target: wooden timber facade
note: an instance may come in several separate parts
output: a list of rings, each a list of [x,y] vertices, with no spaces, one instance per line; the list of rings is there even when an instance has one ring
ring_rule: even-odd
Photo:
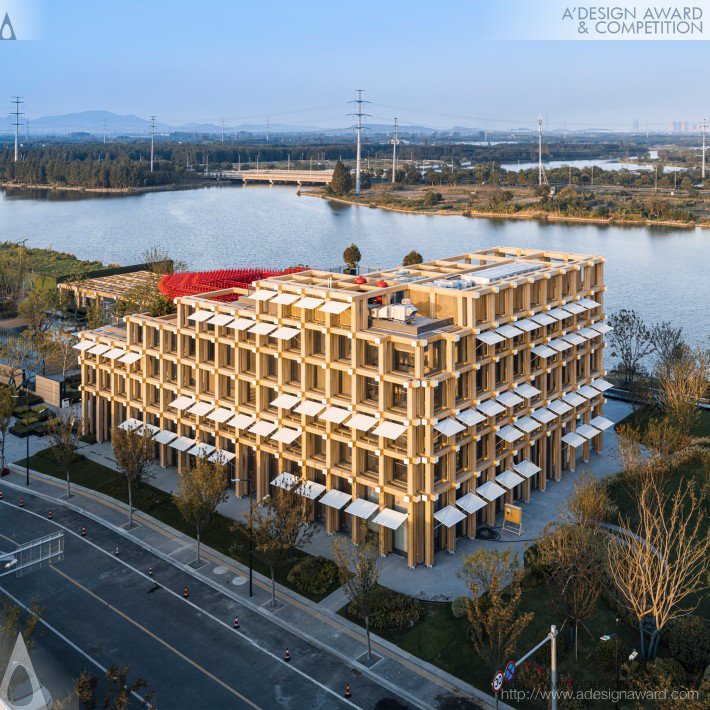
[[[260,501],[289,474],[308,484],[314,515],[330,533],[347,532],[357,542],[361,518],[380,533],[381,551],[405,554],[409,565],[433,564],[436,550],[455,550],[457,537],[474,535],[478,524],[492,524],[506,502],[529,500],[531,488],[545,489],[548,479],[560,479],[565,468],[574,468],[578,448],[586,461],[592,449],[601,450],[603,430],[612,424],[602,416],[604,381],[603,257],[501,247],[441,260],[360,277],[314,270],[264,279],[231,304],[214,300],[225,292],[176,298],[177,313],[165,317],[127,316],[124,328],[110,327],[84,332],[80,344],[84,427],[101,441],[109,438],[111,428],[133,418],[152,426],[161,465],[187,466],[193,454],[228,458],[237,495],[246,495],[250,476]]]

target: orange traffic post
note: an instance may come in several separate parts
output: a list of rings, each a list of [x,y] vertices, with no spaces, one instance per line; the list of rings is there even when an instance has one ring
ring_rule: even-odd
[[[183,596],[184,598],[188,598],[189,594],[188,595],[188,590],[187,586],[185,586],[183,592]]]
[[[49,510],[48,513],[48,519],[53,519],[53,514],[51,510]]]
[[[86,536],[86,531],[85,527],[82,527],[81,531],[81,535],[82,537]]]
[[[351,697],[351,693],[349,683],[346,682],[345,695],[346,698],[350,698]]]
[[[240,628],[238,620],[238,617],[235,616],[233,628],[235,629],[239,629]]]
[[[24,508],[24,500],[21,498],[19,503],[19,507],[22,508]]]
[[[286,648],[284,659],[286,662],[290,662],[291,658],[290,655],[289,650],[290,649]]]

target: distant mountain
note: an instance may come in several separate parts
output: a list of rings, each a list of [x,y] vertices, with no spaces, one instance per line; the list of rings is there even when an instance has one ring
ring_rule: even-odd
[[[87,111],[53,116],[46,116],[30,120],[30,130],[34,133],[51,133],[82,132],[101,133],[105,130],[110,133],[146,133],[149,129],[150,121],[135,115],[120,115],[104,110]],[[162,123],[156,122],[156,131],[169,130],[169,125]]]

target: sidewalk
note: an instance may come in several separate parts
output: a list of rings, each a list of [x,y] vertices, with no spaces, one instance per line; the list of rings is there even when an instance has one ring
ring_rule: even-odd
[[[463,709],[468,702],[471,707],[493,707],[496,703],[490,696],[426,662],[373,635],[373,652],[382,659],[369,668],[358,661],[366,651],[365,633],[360,627],[337,615],[331,607],[339,608],[338,591],[323,601],[334,602],[318,605],[277,584],[277,598],[284,605],[274,612],[267,609],[271,594],[270,580],[254,572],[254,597],[248,597],[248,568],[208,547],[203,547],[203,557],[209,563],[195,571],[190,565],[195,556],[193,539],[140,512],[133,514],[140,526],[130,531],[123,529],[127,519],[126,505],[77,485],[72,487],[75,494],[69,503],[60,499],[65,490],[62,482],[32,471],[29,493],[52,501],[54,505],[65,505],[100,523],[250,609],[345,662],[418,707],[435,708],[444,697],[456,696]],[[6,496],[10,489],[25,491],[24,472],[14,465],[12,474],[0,480],[0,487],[4,488]]]

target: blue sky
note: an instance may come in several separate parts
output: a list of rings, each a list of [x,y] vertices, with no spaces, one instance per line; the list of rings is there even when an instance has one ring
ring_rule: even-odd
[[[24,96],[29,117],[93,109],[158,116],[162,121],[260,122],[268,115],[273,123],[332,126],[347,125],[348,102],[356,88],[365,88],[374,122],[389,122],[394,114],[403,122],[445,127],[453,125],[484,126],[492,129],[534,125],[538,112],[547,117],[548,125],[629,127],[635,118],[652,127],[675,120],[700,121],[710,108],[701,72],[707,70],[710,46],[707,41],[619,41],[615,42],[492,40],[493,35],[538,36],[550,23],[538,13],[542,6],[554,7],[553,20],[558,16],[558,0],[408,0],[360,0],[354,3],[315,0],[254,2],[229,1],[135,0],[24,0],[38,7],[42,40],[0,43],[0,101],[16,93]],[[0,11],[14,1],[0,0]],[[705,21],[710,29],[710,8]]]

